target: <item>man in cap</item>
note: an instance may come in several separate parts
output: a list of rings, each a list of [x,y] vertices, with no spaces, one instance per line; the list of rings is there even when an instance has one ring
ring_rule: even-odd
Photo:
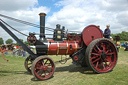
[[[104,37],[105,38],[111,39],[110,38],[111,30],[109,29],[110,25],[105,26],[107,27],[104,31],[104,35],[103,33]]]

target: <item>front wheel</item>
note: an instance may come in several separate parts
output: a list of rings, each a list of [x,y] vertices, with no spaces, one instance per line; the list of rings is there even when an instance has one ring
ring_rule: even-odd
[[[45,80],[51,78],[53,76],[55,69],[55,65],[53,61],[53,60],[48,57],[45,57],[41,56],[37,58],[33,61],[32,66],[32,70],[31,68],[32,73],[36,79],[41,80]]]
[[[92,69],[94,72],[99,73],[104,73],[112,71],[115,66],[117,62],[118,57],[117,52],[116,46],[113,44],[113,42],[105,38],[101,38],[103,39],[97,39],[91,42],[88,46],[86,50],[85,56],[86,60],[87,63],[91,70]]]

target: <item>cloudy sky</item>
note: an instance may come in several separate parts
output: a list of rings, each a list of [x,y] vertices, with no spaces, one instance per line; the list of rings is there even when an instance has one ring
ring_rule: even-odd
[[[81,31],[87,26],[91,24],[98,25],[100,25],[100,27],[103,31],[105,29],[107,24],[110,24],[110,28],[113,34],[114,33],[119,33],[123,31],[128,31],[128,0],[0,0],[0,14],[6,15],[12,17],[19,19],[37,24],[39,24],[39,15],[37,15],[41,12],[45,12],[47,14],[46,19],[46,26],[49,27],[55,28],[56,23],[57,24],[61,24],[61,25],[66,27],[66,29],[73,30],[77,30]],[[27,34],[30,32],[34,32],[39,33],[39,28],[36,28],[28,26],[0,17],[2,19],[15,28],[20,31],[26,34]],[[11,37],[0,27],[0,37],[4,38],[4,40],[6,40]],[[13,31],[18,37],[24,39],[22,40],[26,41],[26,37],[19,34],[14,31]]]

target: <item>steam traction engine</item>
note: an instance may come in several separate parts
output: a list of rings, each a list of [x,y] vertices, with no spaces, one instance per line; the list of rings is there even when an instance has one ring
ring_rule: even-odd
[[[25,59],[25,67],[29,73],[31,71],[35,78],[42,80],[49,79],[54,73],[55,69],[55,65],[52,59],[44,55],[69,55],[75,63],[79,64],[84,67],[88,67],[93,71],[97,73],[104,73],[112,71],[116,64],[118,56],[117,55],[117,50],[113,42],[103,37],[102,31],[96,26],[94,25],[90,25],[84,28],[82,32],[78,34],[79,33],[65,33],[65,29],[63,26],[61,29],[60,25],[56,25],[56,29],[54,29],[53,38],[51,39],[46,38],[45,29],[45,18],[46,14],[44,13],[40,13],[40,35],[39,33],[40,38],[38,41],[35,35],[38,33],[29,33],[29,37],[28,35],[27,40],[30,44],[33,44],[36,48],[36,54],[35,54],[24,44],[3,24],[5,22],[1,21],[0,20],[0,24],[2,28],[20,44],[23,48],[25,50],[31,55]],[[29,64],[33,63],[32,64],[32,65]]]

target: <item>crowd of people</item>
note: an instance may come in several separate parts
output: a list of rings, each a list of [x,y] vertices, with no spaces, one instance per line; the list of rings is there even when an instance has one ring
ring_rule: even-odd
[[[16,48],[12,45],[2,45],[0,48],[0,52],[2,50],[5,55],[9,55],[10,54],[14,56],[18,56],[27,57],[27,52],[23,50],[23,48],[22,47]]]
[[[14,49],[12,53],[14,57],[15,56],[19,56],[26,57],[26,51],[25,51],[21,49]]]

